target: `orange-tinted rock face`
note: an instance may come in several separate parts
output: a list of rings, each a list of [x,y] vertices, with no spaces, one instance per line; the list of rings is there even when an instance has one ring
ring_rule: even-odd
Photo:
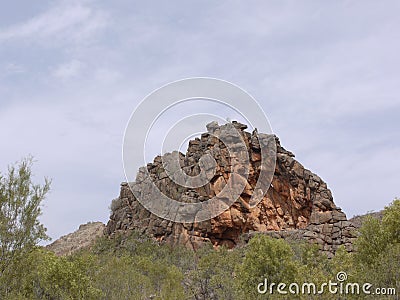
[[[282,148],[277,138],[273,136],[268,137],[275,139],[274,149],[276,157],[275,172],[271,173],[272,181],[261,201],[253,208],[249,205],[250,198],[256,191],[255,187],[260,174],[261,162],[261,152],[257,132],[249,133],[245,131],[246,126],[239,123],[233,123],[240,133],[246,145],[249,159],[248,177],[240,196],[228,209],[212,219],[196,223],[177,223],[159,218],[145,209],[137,200],[131,190],[142,190],[146,188],[140,180],[130,184],[122,183],[120,196],[112,202],[112,214],[105,230],[110,236],[116,232],[135,229],[155,237],[157,240],[173,244],[182,244],[195,249],[206,243],[211,243],[216,247],[223,245],[234,248],[242,235],[254,232],[275,233],[283,237],[295,235],[319,244],[321,249],[329,253],[334,252],[340,244],[345,244],[350,251],[352,235],[345,237],[342,233],[351,231],[351,223],[347,224],[345,214],[335,205],[330,191],[322,180],[295,160],[292,153]],[[222,142],[211,133],[223,131],[226,125],[219,126],[214,123],[208,127],[209,133],[202,134],[201,138],[190,142],[186,155],[180,154],[180,165],[187,175],[195,176],[200,173],[199,160],[206,152],[211,154],[216,162],[215,173],[207,184],[197,188],[185,188],[172,181],[165,172],[161,157],[156,157],[153,163],[146,165],[152,180],[163,194],[178,201],[194,203],[205,201],[219,194],[232,176],[232,157]]]

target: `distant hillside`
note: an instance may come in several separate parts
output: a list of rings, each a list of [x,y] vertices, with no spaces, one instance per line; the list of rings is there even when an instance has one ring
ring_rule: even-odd
[[[74,232],[61,237],[52,243],[46,246],[47,249],[53,251],[57,256],[69,255],[81,249],[85,248],[90,247],[93,243],[98,237],[103,235],[103,233],[105,226],[102,222],[89,222],[86,224],[79,225],[79,229]]]
[[[357,215],[352,217],[349,221],[351,221],[356,228],[360,228],[362,226],[363,222],[364,219],[368,216],[370,216],[379,220],[382,220],[383,216],[383,211],[378,211],[380,212],[375,212],[367,213],[363,215]]]

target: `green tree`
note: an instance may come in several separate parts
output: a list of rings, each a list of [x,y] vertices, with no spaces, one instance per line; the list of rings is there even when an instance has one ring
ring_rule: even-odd
[[[289,283],[294,282],[297,277],[299,269],[299,265],[294,256],[294,252],[288,243],[282,239],[275,239],[265,235],[259,234],[254,237],[250,240],[246,250],[244,259],[242,264],[237,268],[236,277],[237,286],[241,295],[245,299],[267,299],[270,295],[262,295],[258,293],[257,288],[258,284],[263,283],[266,278],[269,283]],[[273,295],[273,299],[278,298]]]
[[[353,254],[348,252],[345,247],[341,244],[336,251],[335,255],[331,260],[330,262],[331,266],[331,273],[332,277],[335,277],[338,272],[346,272],[347,275],[349,275],[349,279],[353,279],[354,274],[354,263]]]
[[[101,291],[93,287],[91,279],[88,275],[88,267],[93,259],[87,256],[83,258],[58,257],[52,252],[46,250],[40,247],[32,248],[29,252],[25,252],[18,261],[14,261],[6,279],[9,289],[3,292],[1,296],[6,299],[20,298],[33,299],[61,299],[65,300],[80,299],[98,299],[101,295]]]
[[[371,266],[375,264],[379,256],[381,256],[390,245],[400,243],[400,199],[395,199],[391,204],[384,209],[382,222],[379,220],[370,216],[366,217],[360,230],[360,235],[356,241],[356,247],[357,251],[356,258],[361,265]]]
[[[377,219],[370,216],[366,216],[360,229],[360,235],[357,239],[355,243],[356,249],[356,259],[360,265],[361,264],[368,266],[366,267],[373,265],[379,255],[383,253],[388,243],[388,238],[387,233],[382,226],[381,222]]]
[[[395,199],[391,204],[384,209],[382,221],[368,216],[364,221],[360,231],[360,235],[356,241],[355,268],[359,281],[372,283],[374,287],[396,288],[398,293],[400,286],[400,233],[399,229],[400,223],[400,199]]]
[[[296,240],[291,243],[290,244],[295,253],[296,259],[299,265],[299,271],[297,275],[296,282],[299,283],[308,282],[312,282],[316,284],[321,284],[329,279],[331,275],[331,265],[328,257],[319,250],[319,246],[308,242],[304,242]]]
[[[235,299],[234,273],[236,265],[240,262],[240,253],[236,250],[228,250],[223,247],[217,250],[216,250],[211,247],[203,247],[195,252],[195,266],[189,273],[188,280],[186,281],[193,298],[197,300],[216,299]]]
[[[388,240],[388,242],[392,244],[396,243],[400,243],[400,199],[395,199],[389,206],[385,207],[384,214],[382,221],[382,225],[386,233]]]
[[[0,276],[7,279],[7,273],[15,260],[19,259],[23,253],[28,251],[40,241],[48,239],[44,226],[40,223],[38,218],[41,214],[41,203],[50,189],[50,180],[46,179],[43,185],[33,183],[31,170],[33,162],[33,158],[29,157],[16,164],[9,166],[7,174],[0,174]],[[0,289],[7,288],[7,283],[0,288]]]
[[[98,260],[90,272],[92,281],[97,288],[102,291],[102,297],[97,298],[110,300],[117,299],[135,300],[156,299],[184,299],[184,293],[182,283],[183,275],[178,268],[163,261],[152,260],[151,256],[131,256],[126,253],[117,253],[113,254],[107,253],[97,255]]]
[[[388,246],[384,253],[378,257],[376,264],[374,268],[374,272],[370,273],[367,279],[373,281],[375,286],[384,287],[392,287],[396,288],[397,294],[400,292],[400,243],[395,243]],[[370,277],[372,274],[372,278]]]

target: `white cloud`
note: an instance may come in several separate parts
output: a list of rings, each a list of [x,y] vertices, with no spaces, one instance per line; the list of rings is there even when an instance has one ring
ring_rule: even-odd
[[[120,80],[122,76],[121,73],[114,69],[108,68],[100,68],[95,71],[95,77],[97,81],[104,83],[114,83],[119,80]]]
[[[3,68],[3,74],[6,75],[18,74],[26,72],[26,71],[25,67],[19,64],[11,62],[8,63],[7,62]]]
[[[78,77],[84,68],[84,65],[81,61],[77,60],[72,60],[70,61],[62,64],[57,67],[56,68],[53,72],[54,76],[63,80],[71,79],[75,77]]]
[[[22,41],[39,42],[45,40],[49,43],[48,46],[52,46],[56,42],[81,41],[92,36],[97,31],[107,25],[107,18],[104,12],[97,11],[89,7],[76,2],[66,2],[59,2],[48,10],[28,20],[0,30],[0,43],[18,40]]]

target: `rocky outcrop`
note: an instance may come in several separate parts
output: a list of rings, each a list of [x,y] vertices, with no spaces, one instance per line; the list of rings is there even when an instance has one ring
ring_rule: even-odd
[[[78,230],[72,233],[63,236],[52,243],[46,246],[47,249],[54,252],[56,255],[60,256],[69,255],[82,249],[90,247],[98,237],[102,236],[105,228],[105,225],[101,222],[88,222],[90,223],[80,225]]]
[[[179,223],[160,218],[146,210],[131,191],[145,190],[146,187],[141,179],[143,170],[139,171],[136,183],[122,183],[119,197],[111,205],[111,215],[105,231],[109,236],[121,231],[138,230],[153,237],[159,241],[171,244],[182,244],[195,249],[208,242],[217,247],[224,245],[231,248],[237,245],[243,235],[248,235],[255,232],[272,233],[278,237],[296,236],[319,245],[320,249],[330,255],[342,244],[352,252],[352,241],[355,236],[354,227],[347,219],[345,214],[334,204],[332,194],[327,185],[320,177],[305,168],[295,159],[293,154],[282,147],[278,138],[272,135],[263,135],[275,139],[276,149],[276,161],[271,184],[261,201],[254,207],[249,206],[249,199],[256,191],[256,183],[262,167],[260,161],[262,156],[259,135],[256,130],[251,133],[244,131],[248,126],[235,122],[220,126],[214,122],[207,125],[208,132],[189,142],[189,146],[186,154],[179,153],[181,167],[188,175],[195,176],[200,173],[199,160],[206,154],[211,154],[216,162],[215,173],[207,184],[197,188],[186,188],[179,185],[169,178],[162,163],[164,157],[158,156],[146,167],[153,181],[161,192],[178,201],[192,203],[202,202],[217,195],[224,187],[232,174],[231,169],[232,161],[222,140],[215,137],[216,133],[223,135],[228,125],[233,126],[238,130],[245,143],[249,159],[249,174],[243,191],[233,205],[214,218],[200,222],[188,223]]]

